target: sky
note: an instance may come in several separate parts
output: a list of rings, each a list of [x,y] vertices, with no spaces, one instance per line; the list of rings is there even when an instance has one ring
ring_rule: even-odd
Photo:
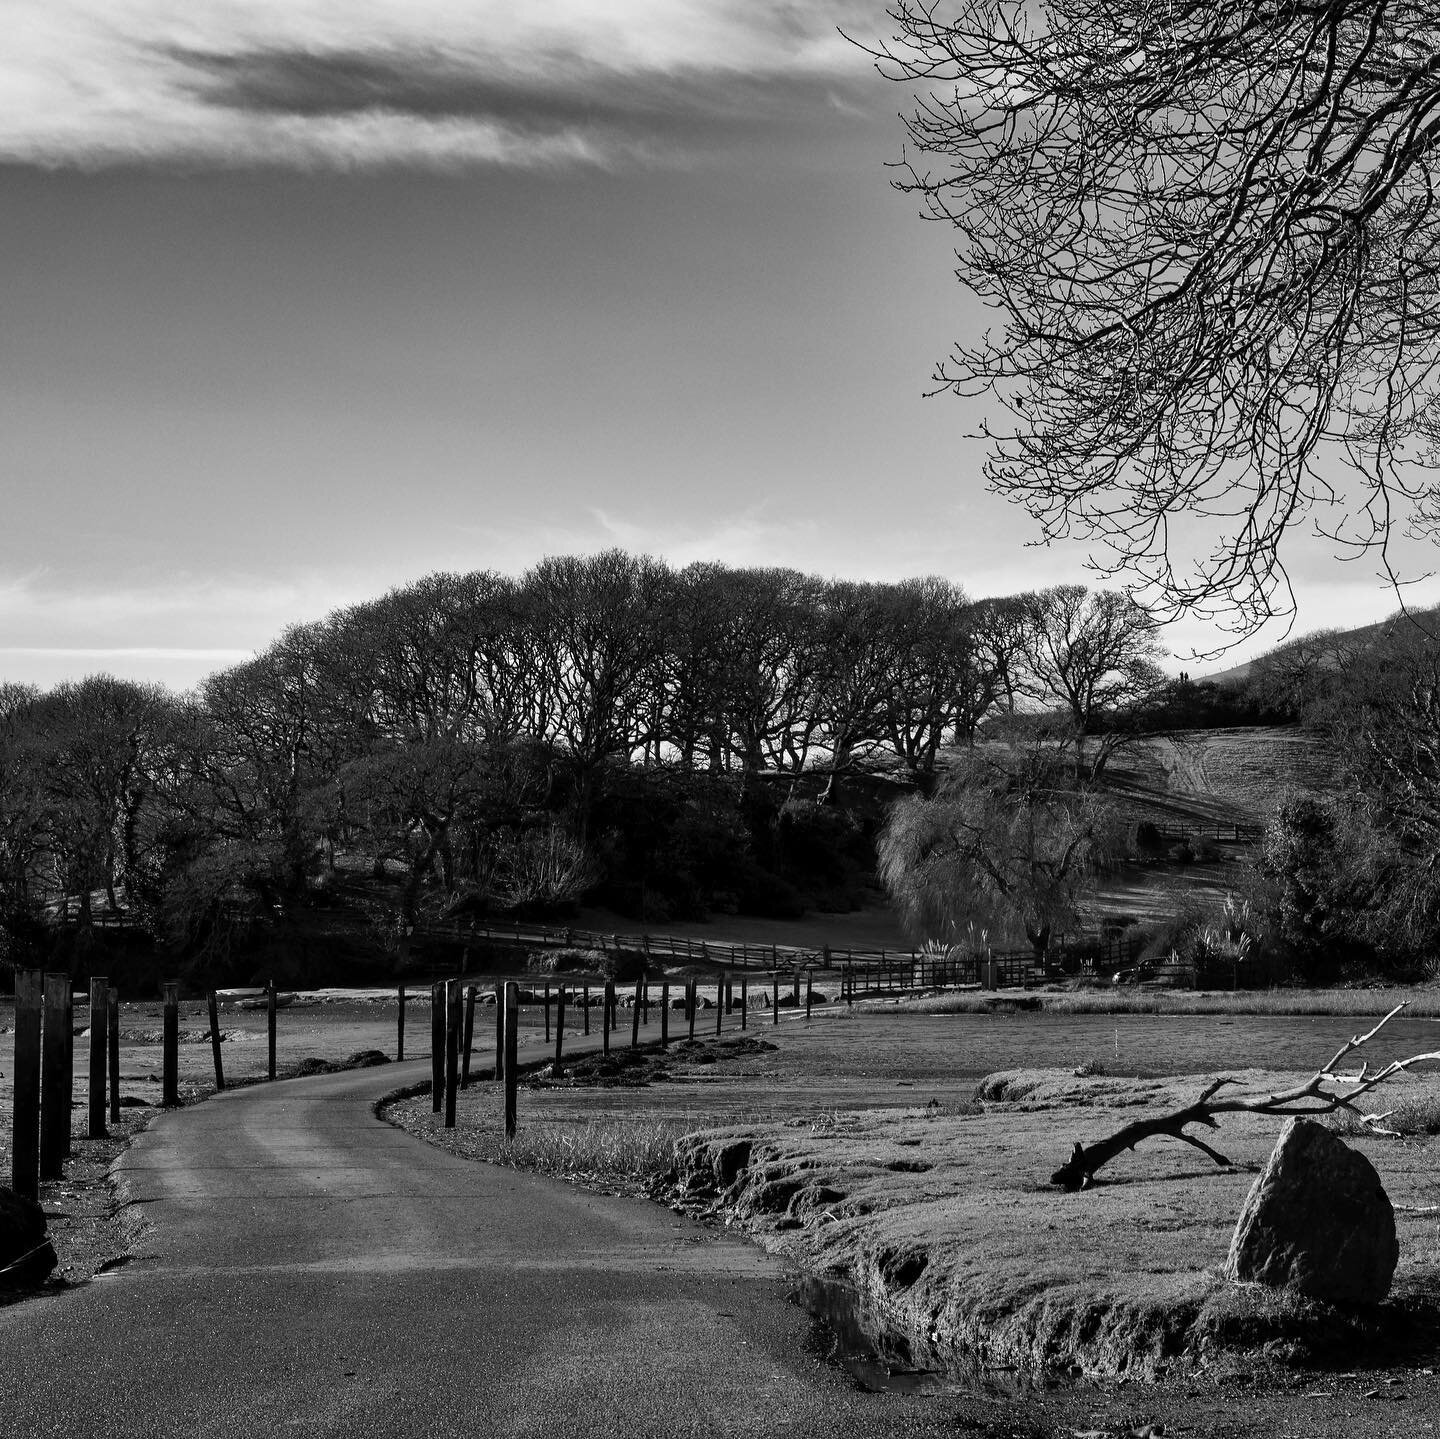
[[[953,278],[952,237],[891,187],[910,92],[883,78],[837,27],[864,41],[891,33],[882,6],[848,0],[554,0],[543,7],[447,0],[8,0],[0,88],[0,679],[48,685],[102,671],[182,688],[267,646],[281,631],[435,570],[522,570],[546,555],[610,549],[878,580],[941,573],[980,596],[1087,578],[1081,546],[1035,549],[1032,522],[983,488],[982,401],[924,395],[934,364],[988,321]],[[1302,536],[1289,557],[1300,604],[1297,631],[1380,619],[1397,601],[1366,560],[1345,567]],[[1165,635],[1179,655],[1221,643],[1214,627],[1190,620]],[[1214,663],[1231,663],[1282,638],[1277,628]]]

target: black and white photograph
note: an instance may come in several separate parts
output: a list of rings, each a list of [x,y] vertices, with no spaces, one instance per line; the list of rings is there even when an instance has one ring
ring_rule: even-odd
[[[1410,1439],[1440,1430],[1440,8],[1414,0],[6,0],[0,46],[0,1436],[70,1439],[813,1436],[817,1439]]]

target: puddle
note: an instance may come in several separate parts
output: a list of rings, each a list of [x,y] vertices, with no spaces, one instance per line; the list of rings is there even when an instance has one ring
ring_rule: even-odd
[[[988,1366],[941,1357],[926,1346],[917,1346],[909,1335],[882,1317],[853,1286],[836,1281],[802,1275],[788,1297],[811,1314],[823,1356],[846,1370],[861,1388],[869,1392],[913,1395],[958,1393],[1013,1397],[1037,1393],[1058,1383],[1058,1377],[1027,1369]]]

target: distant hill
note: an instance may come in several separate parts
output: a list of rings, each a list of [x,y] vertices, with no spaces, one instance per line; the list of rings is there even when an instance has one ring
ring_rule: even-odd
[[[1323,793],[1334,788],[1337,755],[1327,735],[1298,726],[1268,726],[1192,731],[1147,739],[1119,752],[1106,770],[1106,789],[1130,820],[1148,819],[1160,825],[1208,825],[1263,824],[1283,792],[1298,790]]]
[[[1440,634],[1440,606],[1406,612],[1398,610],[1383,620],[1372,624],[1348,629],[1316,630],[1287,640],[1251,660],[1209,674],[1193,676],[1198,681],[1234,685],[1242,684],[1250,679],[1257,665],[1305,650],[1323,649],[1328,650],[1363,649],[1381,639],[1397,625],[1417,621],[1430,625],[1436,634]]]

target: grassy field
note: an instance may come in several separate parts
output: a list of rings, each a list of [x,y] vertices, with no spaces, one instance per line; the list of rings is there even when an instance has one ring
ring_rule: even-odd
[[[540,1074],[521,1096],[518,1140],[505,1143],[498,1088],[483,1083],[461,1096],[459,1128],[439,1129],[425,1099],[402,1101],[389,1114],[405,1128],[470,1157],[531,1167],[612,1191],[653,1194],[739,1225],[810,1272],[849,1279],[883,1318],[909,1335],[914,1364],[951,1366],[981,1351],[989,1360],[1148,1376],[1270,1344],[1269,1357],[1310,1358],[1349,1327],[1312,1306],[1226,1284],[1219,1276],[1238,1209],[1281,1128],[1277,1118],[1227,1116],[1213,1141],[1234,1163],[1219,1168],[1182,1145],[1160,1140],[1118,1158],[1089,1192],[1064,1195],[1046,1182],[1074,1141],[1091,1142],[1139,1115],[1192,1101],[1206,1076],[1228,1072],[1256,1092],[1314,1071],[1356,1028],[1332,1016],[989,1013],[922,1016],[875,1008],[676,1046],[666,1056]],[[1399,1080],[1382,1108],[1397,1103],[1411,1138],[1351,1137],[1378,1169],[1394,1202],[1420,1209],[1435,1201],[1433,1174],[1440,1155],[1440,1074]],[[1440,1229],[1433,1214],[1400,1213],[1402,1257],[1392,1310],[1397,1324],[1440,1285]],[[1376,1060],[1438,1047],[1435,1020],[1401,1017],[1375,1042]],[[673,1174],[667,1148],[681,1134]]]

